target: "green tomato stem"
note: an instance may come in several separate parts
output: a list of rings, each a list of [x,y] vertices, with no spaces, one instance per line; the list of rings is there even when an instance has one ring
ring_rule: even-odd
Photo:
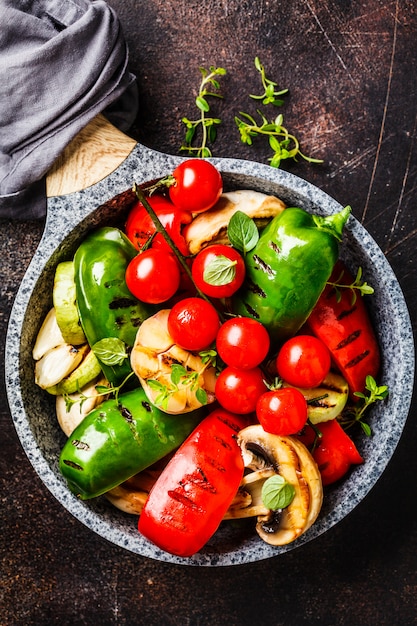
[[[184,256],[180,251],[159,219],[156,213],[148,201],[144,192],[136,183],[133,184],[133,190],[137,197],[151,217],[154,223],[157,232],[161,234],[174,253],[186,274],[194,286],[199,297],[205,300],[214,306],[207,296],[197,287],[194,280],[190,269]],[[215,307],[221,321],[225,321],[223,314]]]

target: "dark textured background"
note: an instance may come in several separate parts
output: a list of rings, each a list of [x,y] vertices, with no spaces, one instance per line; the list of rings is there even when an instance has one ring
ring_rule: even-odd
[[[221,65],[229,72],[221,81],[224,100],[213,103],[213,108],[223,121],[214,150],[215,156],[235,156],[265,162],[270,153],[263,141],[250,148],[241,144],[232,118],[240,110],[255,110],[247,94],[259,92],[259,77],[252,62],[258,54],[271,77],[290,90],[283,112],[287,126],[300,138],[305,153],[324,158],[324,165],[293,164],[284,166],[321,187],[343,204],[351,204],[354,213],[377,240],[394,269],[405,294],[415,330],[417,297],[417,246],[416,131],[417,10],[414,0],[290,0],[199,0],[113,0],[108,3],[118,11],[131,52],[131,69],[138,77],[141,107],[132,135],[144,145],[176,155],[183,138],[182,115],[194,116],[193,100],[199,79],[198,66]],[[0,412],[1,451],[0,460],[1,506],[0,556],[1,560],[0,625],[157,625],[161,623],[184,626],[271,624],[279,626],[417,624],[417,461],[416,406],[414,401],[403,437],[384,475],[362,504],[338,526],[310,544],[271,560],[232,568],[190,568],[146,560],[107,543],[80,524],[57,503],[37,477],[20,446],[11,421],[2,380]],[[1,223],[0,334],[3,339],[13,298],[42,234],[43,223]]]

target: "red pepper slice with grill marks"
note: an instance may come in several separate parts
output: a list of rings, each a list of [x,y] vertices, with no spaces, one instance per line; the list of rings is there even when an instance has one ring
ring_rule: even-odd
[[[364,460],[355,445],[353,441],[343,429],[336,419],[328,421],[318,424],[317,427],[321,434],[318,444],[312,451],[312,455],[318,466],[321,475],[323,487],[339,481],[348,471],[353,464],[362,464]],[[306,425],[301,435],[297,435],[297,438],[305,444],[310,450],[315,439],[315,432],[310,425]]]
[[[375,378],[378,373],[380,365],[380,350],[363,297],[359,292],[353,305],[351,288],[339,288],[340,300],[338,300],[336,290],[333,286],[327,284],[307,321],[307,325],[313,333],[325,343],[330,351],[334,362],[349,385],[351,396],[356,392],[364,392],[365,388],[366,376],[370,375]],[[342,262],[338,261],[335,266],[329,281],[349,285],[355,281],[353,277]]]
[[[164,551],[183,557],[191,556],[200,550],[215,532],[237,491],[244,473],[244,464],[240,448],[236,438],[238,431],[247,425],[245,420],[219,408],[209,414],[197,427],[176,452],[165,468],[152,488],[139,519],[138,529],[140,533]]]

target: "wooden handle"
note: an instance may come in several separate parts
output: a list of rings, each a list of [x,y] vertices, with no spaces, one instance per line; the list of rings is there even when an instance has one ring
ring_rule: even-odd
[[[113,172],[127,157],[136,145],[136,141],[127,136],[111,124],[101,113],[89,123],[72,141],[58,158],[47,175],[46,184],[47,197],[63,195],[84,189],[100,181]]]

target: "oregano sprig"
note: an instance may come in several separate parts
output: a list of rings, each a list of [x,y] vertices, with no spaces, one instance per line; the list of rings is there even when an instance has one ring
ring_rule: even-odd
[[[328,281],[328,285],[332,286],[334,289],[337,302],[340,302],[341,298],[341,289],[350,289],[352,293],[351,305],[353,306],[356,301],[358,292],[362,295],[372,295],[374,291],[373,287],[366,282],[361,282],[363,273],[362,267],[359,267],[355,278],[353,282],[349,284],[346,284],[341,282],[343,275],[343,269],[339,276],[334,282]]]
[[[271,104],[275,106],[281,106],[284,104],[284,100],[276,97],[288,93],[288,89],[275,90],[275,87],[277,87],[277,83],[273,81],[266,77],[265,69],[260,61],[259,57],[255,57],[254,61],[256,69],[260,72],[261,76],[262,85],[264,92],[260,95],[249,94],[251,98],[257,100],[261,100],[262,104],[266,105]]]
[[[371,428],[364,420],[365,414],[370,405],[374,404],[376,402],[385,400],[389,393],[388,387],[384,385],[379,386],[373,377],[369,375],[366,378],[365,388],[367,393],[357,392],[353,394],[361,400],[357,405],[348,407],[342,414],[339,419],[339,422],[345,430],[356,424],[360,425],[365,435],[370,436],[371,434]]]
[[[151,389],[157,392],[154,402],[156,406],[160,406],[167,411],[169,399],[174,395],[182,388],[186,387],[195,392],[197,400],[203,405],[207,404],[207,393],[199,384],[199,380],[202,372],[192,371],[187,370],[182,364],[173,364],[171,367],[171,372],[169,384],[165,384],[158,380],[154,379],[148,379],[147,383]],[[207,364],[204,369],[209,365]]]
[[[102,384],[97,384],[95,387],[97,393],[96,393],[94,397],[106,396],[112,394],[117,401],[120,391],[134,374],[132,370],[118,386],[109,386]],[[68,413],[75,404],[79,404],[81,409],[83,405],[87,400],[92,398],[94,396],[87,395],[82,392],[78,387],[76,392],[79,394],[76,399],[69,394],[63,394],[67,413]]]
[[[209,70],[203,67],[199,68],[202,77],[195,103],[200,113],[200,117],[194,120],[183,117],[181,121],[186,127],[186,132],[184,142],[180,148],[181,151],[186,151],[188,155],[192,155],[203,158],[211,157],[212,153],[208,143],[213,144],[217,135],[217,126],[221,124],[221,119],[214,117],[208,116],[210,109],[209,98],[220,98],[224,97],[219,93],[220,85],[217,77],[226,75],[226,70],[221,67],[210,66]],[[201,140],[200,145],[196,146],[193,145],[198,130],[201,130]]]
[[[310,163],[321,163],[323,160],[310,157],[301,152],[298,139],[292,134],[287,129],[283,124],[284,119],[281,113],[270,123],[263,113],[258,108],[257,112],[260,119],[259,123],[251,114],[240,112],[240,117],[235,115],[235,122],[239,130],[241,141],[249,146],[253,144],[253,138],[260,136],[264,136],[268,137],[269,145],[273,152],[273,156],[267,159],[272,167],[279,168],[282,161],[288,159],[292,159],[296,160],[300,157]]]

